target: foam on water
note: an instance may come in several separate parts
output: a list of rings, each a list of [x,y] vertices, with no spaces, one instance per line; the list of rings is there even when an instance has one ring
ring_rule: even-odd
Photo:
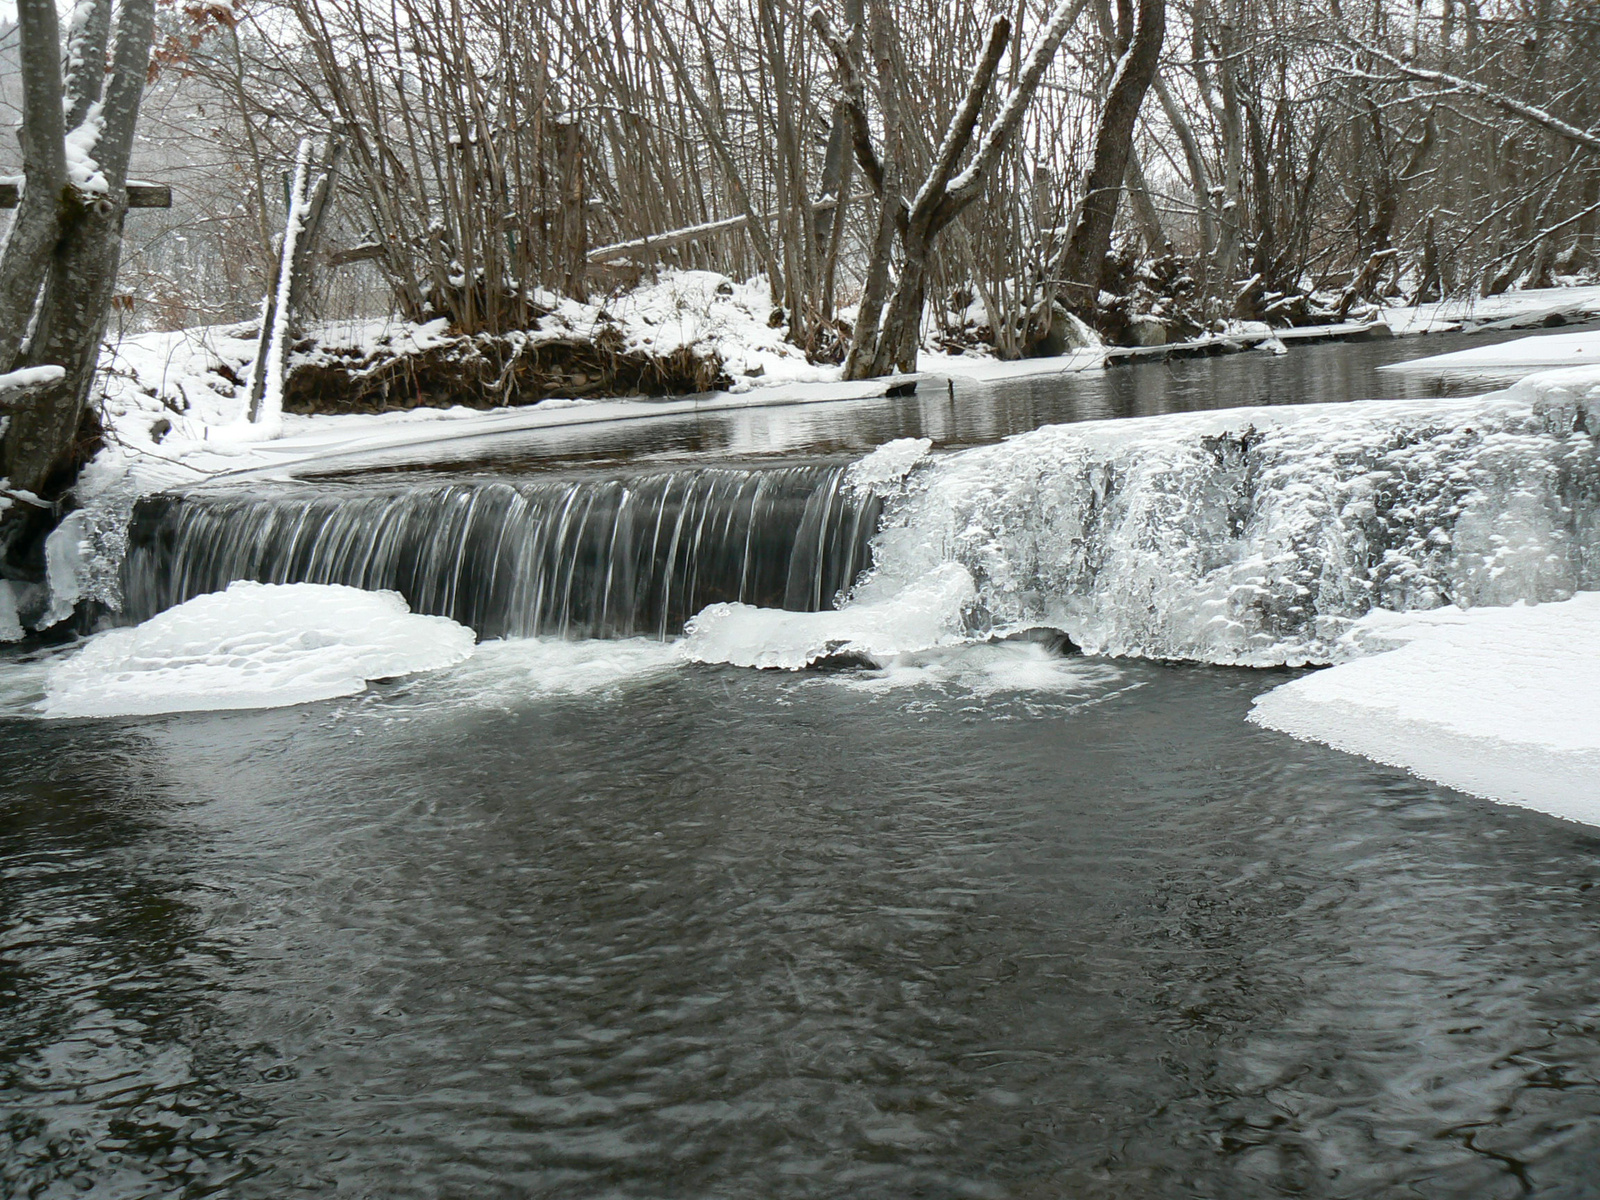
[[[681,651],[690,661],[795,670],[825,658],[847,655],[880,661],[896,655],[964,641],[964,615],[975,595],[971,574],[959,563],[939,563],[902,586],[881,588],[870,581],[854,590],[850,603],[838,611],[796,612],[729,603],[710,605],[687,623]]]
[[[409,681],[396,693],[387,693],[383,700],[410,709],[455,710],[467,708],[514,708],[526,701],[565,696],[622,695],[630,687],[646,684],[684,665],[673,643],[648,638],[568,640],[554,637],[498,639],[481,643],[472,658],[451,668]]]

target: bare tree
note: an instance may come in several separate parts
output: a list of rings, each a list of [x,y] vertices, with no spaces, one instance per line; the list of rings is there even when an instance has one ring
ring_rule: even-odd
[[[3,442],[4,471],[10,490],[51,499],[70,483],[72,450],[87,401],[115,284],[127,198],[127,167],[148,67],[154,18],[154,0],[121,0],[113,17],[110,0],[81,0],[72,14],[65,72],[54,0],[19,0],[24,66],[24,199],[0,262],[0,363],[15,368],[59,367],[60,376],[12,406]],[[38,569],[29,559],[41,509],[15,504],[0,515],[0,538],[5,544],[5,570],[26,575]]]
[[[1062,40],[1083,8],[1084,0],[1059,0],[1015,81],[966,166],[958,171],[978,129],[985,101],[1011,37],[1011,25],[1004,17],[993,21],[985,47],[971,75],[960,107],[947,126],[930,170],[909,201],[899,191],[899,163],[883,163],[873,144],[858,59],[851,45],[837,35],[820,9],[813,10],[812,23],[835,54],[841,88],[854,131],[854,147],[860,166],[880,199],[880,215],[867,286],[845,372],[847,378],[862,378],[915,369],[931,252],[938,237],[979,195],[1014,135]],[[880,327],[877,311],[892,245],[888,230],[898,230],[902,255],[900,272]],[[877,41],[881,46],[888,35],[880,15]],[[886,115],[885,128],[892,131],[898,121]]]

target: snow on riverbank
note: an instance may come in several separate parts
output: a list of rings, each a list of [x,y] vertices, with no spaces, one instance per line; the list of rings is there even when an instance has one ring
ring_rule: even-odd
[[[1250,718],[1254,723],[1399,767],[1466,793],[1600,826],[1600,592],[1585,592],[1563,602],[1465,611],[1452,606],[1419,613],[1372,612],[1345,635],[1351,651],[1378,651],[1284,685],[1256,699]]]
[[[102,632],[46,668],[41,715],[50,718],[97,717],[285,706],[357,693],[371,680],[435,670],[463,661],[474,652],[474,632],[446,618],[413,614],[398,594],[316,584],[268,585],[238,581],[223,592],[202,595],[136,626]]]
[[[1477,372],[1516,371],[1600,365],[1600,331],[1587,330],[1564,334],[1553,333],[1531,336],[1489,346],[1480,346],[1450,353],[1388,364],[1378,368],[1386,371],[1432,373],[1451,371]]]
[[[1446,331],[1461,327],[1465,323],[1479,324],[1521,318],[1528,318],[1554,311],[1600,316],[1600,286],[1589,285],[1512,291],[1489,297],[1469,296],[1413,306],[1388,308],[1383,311],[1383,318],[1397,336]]]

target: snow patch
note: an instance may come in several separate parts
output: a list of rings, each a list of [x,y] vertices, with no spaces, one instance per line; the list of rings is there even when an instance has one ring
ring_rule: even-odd
[[[65,161],[69,183],[80,192],[93,195],[103,195],[109,192],[109,184],[93,155],[104,129],[103,101],[95,101],[88,109],[82,124],[66,134],[64,139]]]
[[[1461,370],[1504,370],[1591,366],[1600,362],[1600,331],[1581,331],[1572,333],[1530,336],[1490,346],[1484,346],[1386,365],[1378,369],[1390,371],[1426,373]]]
[[[370,680],[434,670],[462,661],[474,653],[474,633],[447,618],[412,614],[399,594],[317,584],[269,585],[240,581],[221,592],[196,597],[133,628],[115,629],[91,637],[74,655],[49,666],[42,716],[53,718],[124,716],[175,712],[288,706],[360,692]]]
[[[1284,685],[1257,698],[1249,719],[1257,724],[1403,768],[1462,792],[1600,826],[1600,618],[1600,592],[1585,592],[1561,603],[1464,610],[1452,606],[1424,613],[1372,612],[1347,633],[1344,646],[1351,652],[1378,651]]]
[[[65,377],[65,369],[58,365],[45,365],[28,368],[23,368],[0,374],[0,394],[10,391],[44,386],[58,381]]]

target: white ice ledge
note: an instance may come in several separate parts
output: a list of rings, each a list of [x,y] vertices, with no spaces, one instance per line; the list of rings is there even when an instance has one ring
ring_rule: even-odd
[[[190,711],[280,707],[358,693],[372,680],[438,669],[462,661],[474,652],[474,632],[446,618],[412,614],[399,594],[317,584],[268,585],[237,581],[224,592],[198,596],[135,627],[105,631],[47,671],[41,715],[50,718],[127,716]]]
[[[1403,615],[1376,610],[1346,635],[1356,644],[1381,651],[1307,676],[1258,697],[1249,719],[1254,723],[1402,768],[1463,792],[1592,825],[1600,825],[1600,592],[1585,592],[1563,602],[1463,611],[1454,607]]]

